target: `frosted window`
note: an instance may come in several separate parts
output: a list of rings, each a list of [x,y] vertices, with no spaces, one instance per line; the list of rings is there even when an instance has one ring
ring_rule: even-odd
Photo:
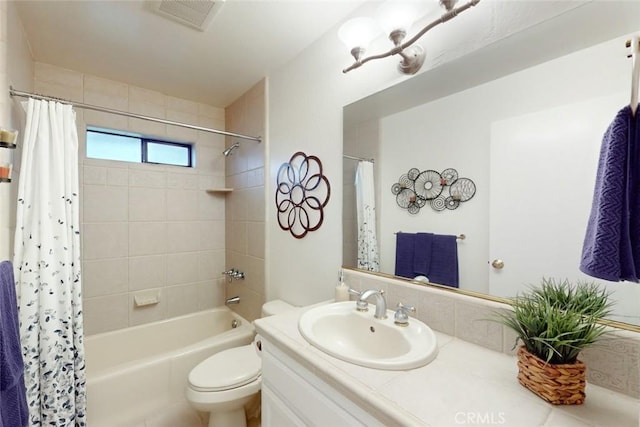
[[[142,144],[140,138],[93,131],[87,131],[87,147],[86,154],[88,158],[104,159],[131,162],[142,162]]]
[[[191,155],[190,150],[191,147],[187,145],[162,143],[149,141],[147,144],[147,157],[146,161],[152,163],[157,163],[184,166],[190,166]]]
[[[122,161],[140,163],[154,163],[188,167],[192,167],[192,148],[191,144],[159,140],[133,135],[128,135],[122,132],[93,128],[88,128],[86,136],[86,154],[88,158]]]

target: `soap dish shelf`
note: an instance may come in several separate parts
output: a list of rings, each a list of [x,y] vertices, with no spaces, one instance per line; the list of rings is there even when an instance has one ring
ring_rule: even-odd
[[[224,194],[233,192],[233,188],[213,188],[211,189],[207,189],[206,192],[210,194]]]

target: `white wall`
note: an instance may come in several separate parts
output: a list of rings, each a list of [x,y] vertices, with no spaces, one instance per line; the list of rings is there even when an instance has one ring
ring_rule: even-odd
[[[271,75],[269,79],[268,132],[270,178],[267,184],[267,298],[282,298],[295,304],[307,304],[330,298],[342,260],[341,215],[342,193],[342,107],[357,100],[408,78],[395,72],[397,58],[389,58],[370,63],[345,75],[340,71],[350,64],[350,56],[337,37],[337,26],[303,52],[289,64]],[[428,34],[421,42],[427,45],[428,56],[422,72],[471,52],[523,29],[578,6],[581,2],[509,2],[484,0],[476,7]],[[325,213],[325,221],[321,228],[302,239],[296,239],[279,228],[275,216],[274,196],[277,168],[297,150],[316,155],[323,161],[326,175],[332,184],[332,196]],[[390,46],[383,36],[369,51],[378,52]],[[371,14],[372,4],[366,4],[353,15]]]
[[[9,85],[21,90],[32,90],[33,80],[33,64],[28,43],[21,22],[18,17],[15,2],[1,2],[0,7],[0,127],[8,127],[14,129],[22,129],[23,112],[18,101],[9,97],[8,92]],[[13,163],[14,167],[12,174],[14,179],[11,184],[0,184],[0,260],[11,259],[13,252],[13,239],[15,227],[15,202],[17,191],[17,177],[19,173],[20,154],[22,150],[18,149],[14,150],[0,150],[0,161]]]

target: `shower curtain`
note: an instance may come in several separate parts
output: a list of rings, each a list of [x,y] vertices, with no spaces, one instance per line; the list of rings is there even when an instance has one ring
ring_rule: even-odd
[[[376,233],[375,192],[374,184],[373,163],[368,161],[359,161],[355,178],[358,228],[358,248],[357,267],[369,271],[379,271],[379,257]]]
[[[25,382],[29,414],[29,425],[34,426],[86,426],[86,401],[80,268],[78,153],[78,139],[74,112],[71,106],[55,102],[29,99],[26,106],[27,112],[19,180],[14,255],[15,275],[18,297],[21,343],[25,368]]]

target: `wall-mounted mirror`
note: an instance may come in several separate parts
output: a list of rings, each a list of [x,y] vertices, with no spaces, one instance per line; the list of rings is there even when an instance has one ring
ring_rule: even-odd
[[[630,101],[631,65],[624,42],[633,34],[640,34],[640,2],[601,2],[595,1],[579,5],[565,13],[459,59],[423,73],[344,108],[344,254],[343,265],[355,268],[357,256],[356,208],[353,179],[359,158],[374,160],[377,225],[381,272],[395,274],[396,232],[427,232],[467,237],[457,242],[460,289],[509,298],[540,282],[542,277],[599,282],[611,292],[616,305],[611,319],[640,326],[640,284],[599,281],[581,273],[578,268],[586,226],[589,215],[602,136],[618,111]],[[415,215],[398,206],[390,186],[411,168],[441,170],[454,167],[461,175],[474,179],[476,195],[460,209],[439,212],[423,208]]]

